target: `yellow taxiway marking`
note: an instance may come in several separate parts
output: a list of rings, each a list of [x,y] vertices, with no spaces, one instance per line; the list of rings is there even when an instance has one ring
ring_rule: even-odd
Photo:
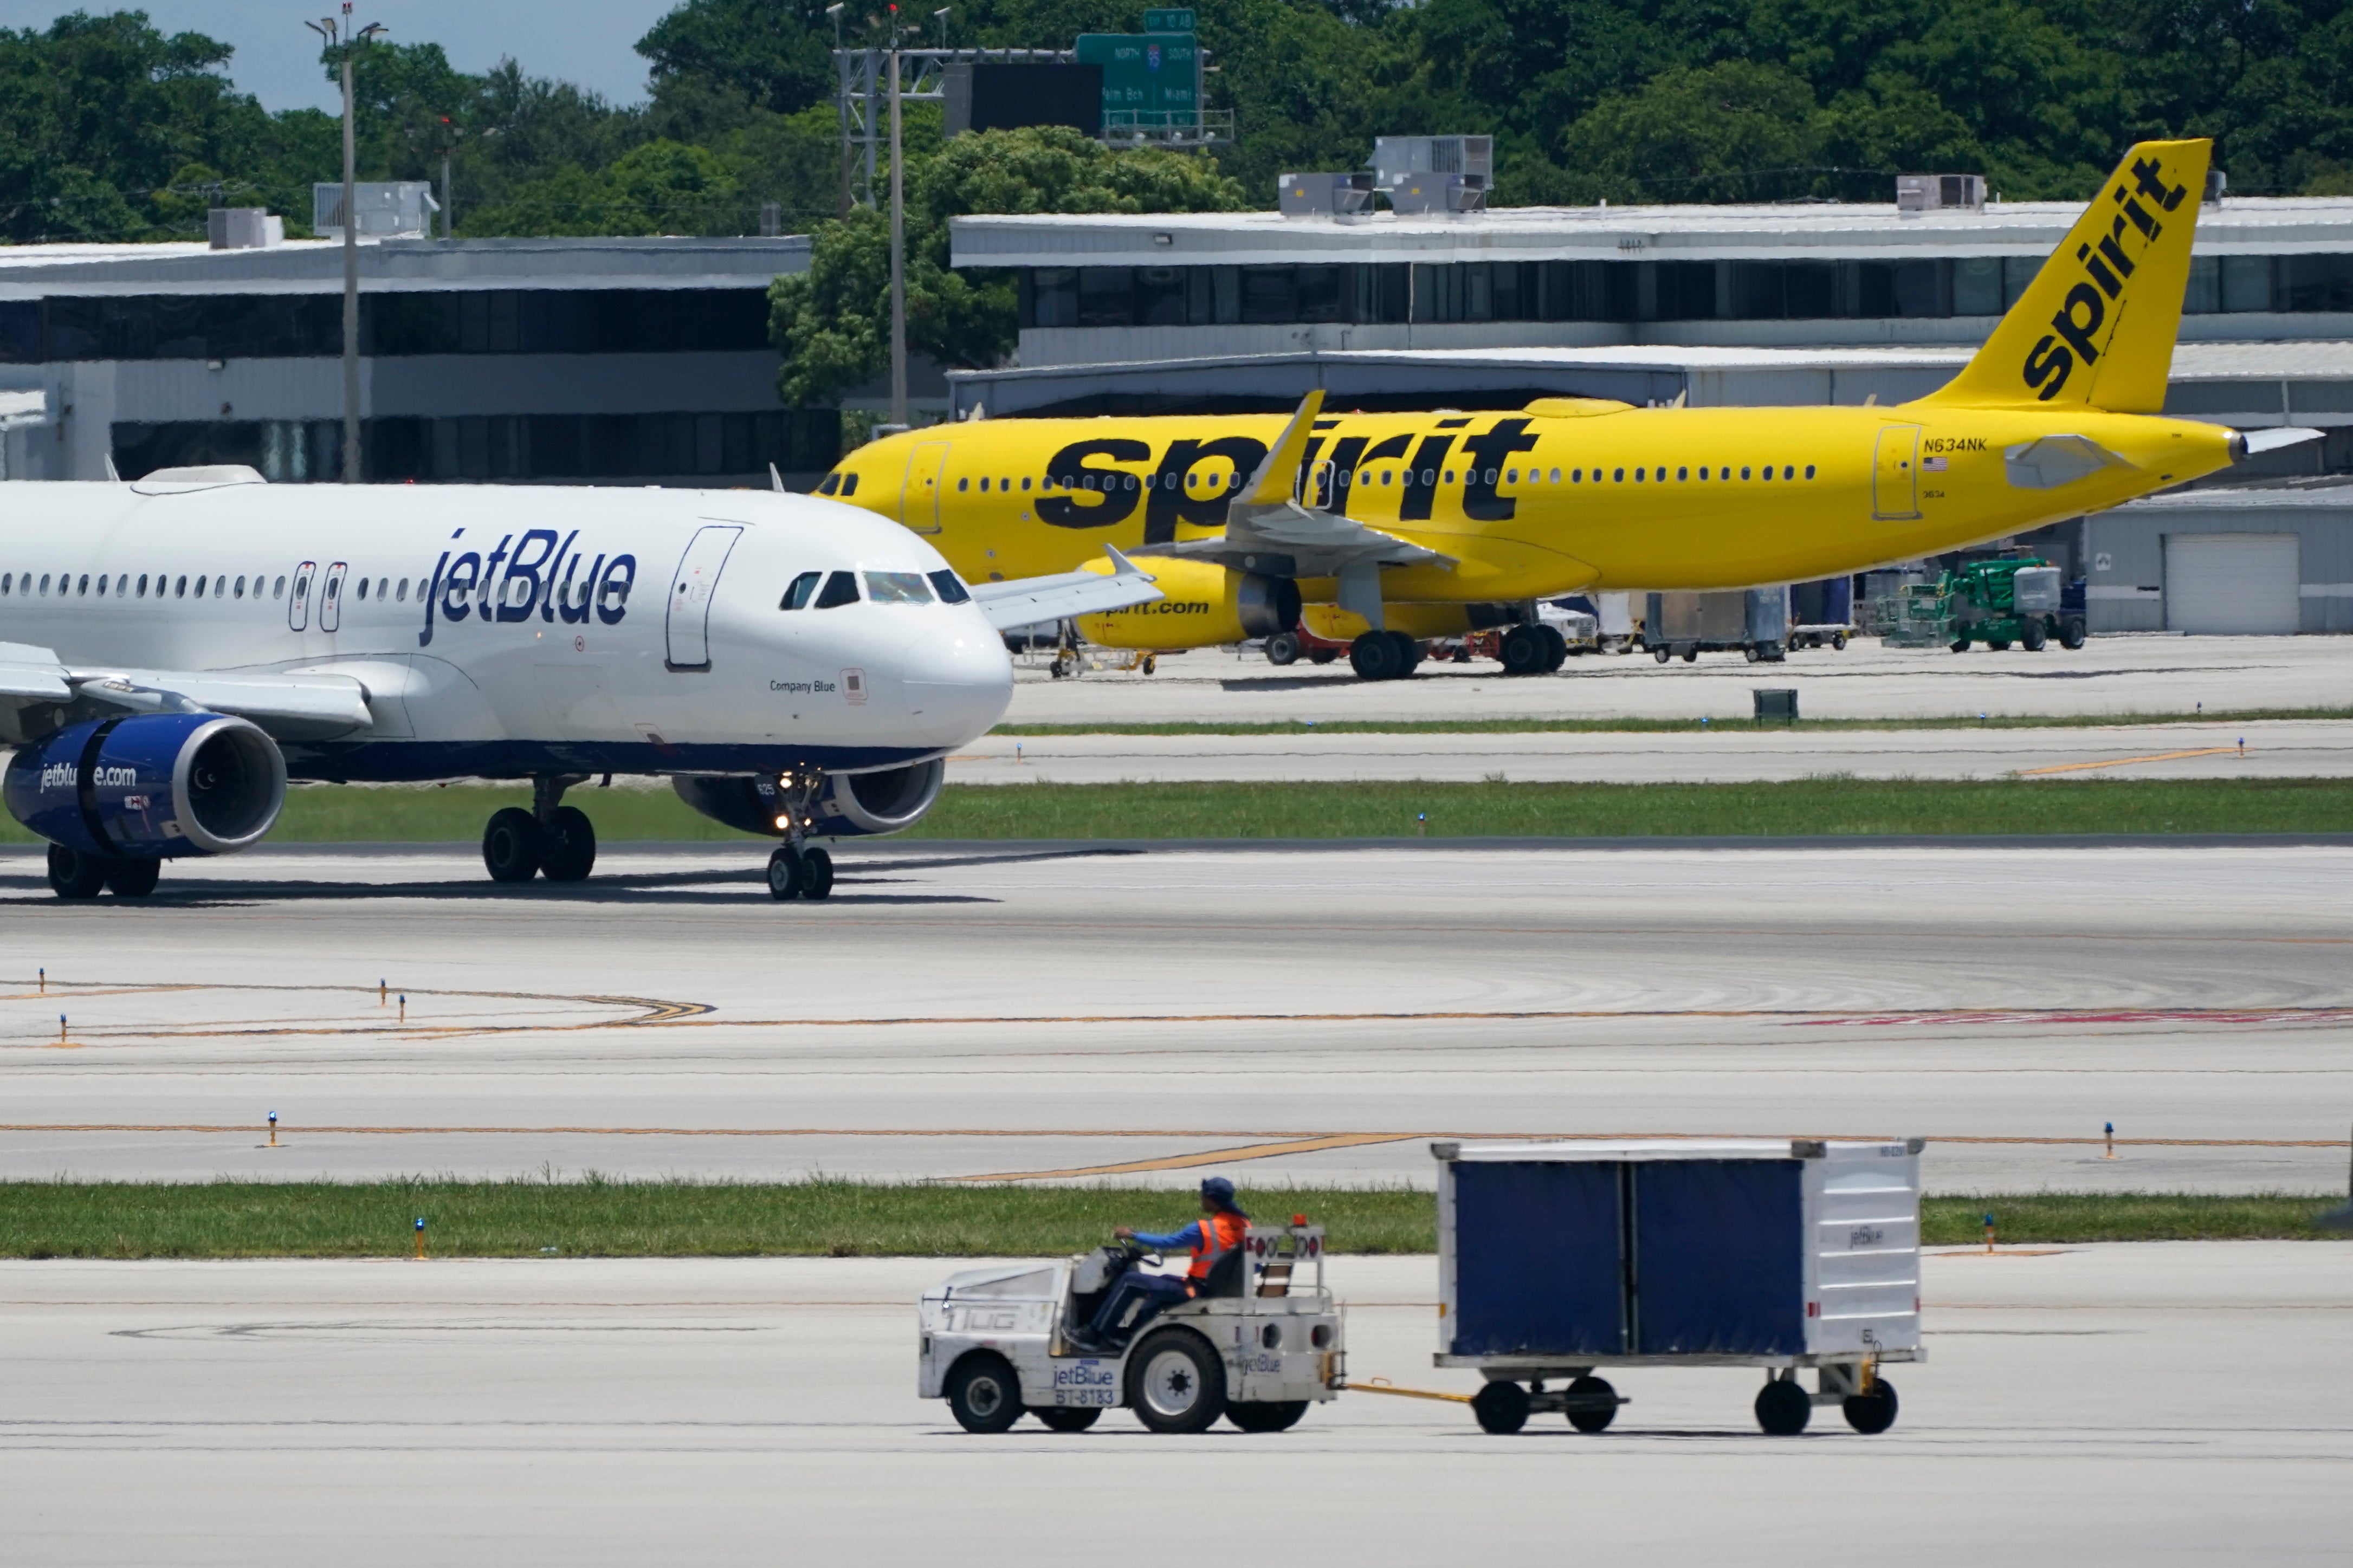
[[[1409,1133],[1350,1133],[1210,1150],[1152,1159],[1084,1167],[993,1173],[951,1178],[965,1183],[1012,1182],[1161,1172],[1339,1149],[1406,1142],[1427,1134]]]
[[[2053,764],[2016,770],[2014,775],[2020,777],[2107,768],[2234,752],[2235,747],[2221,746],[2112,760]]]

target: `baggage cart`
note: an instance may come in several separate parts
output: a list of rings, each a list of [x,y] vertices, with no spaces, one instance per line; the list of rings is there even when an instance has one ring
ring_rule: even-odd
[[[1816,1405],[1837,1405],[1857,1432],[1882,1433],[1896,1419],[1896,1391],[1879,1370],[1887,1363],[1925,1360],[1920,1339],[1918,1180],[1920,1142],[1673,1141],[1430,1146],[1439,1163],[1440,1342],[1435,1365],[1477,1370],[1488,1380],[1472,1407],[1488,1433],[1517,1432],[1533,1414],[1556,1412],[1586,1433],[1609,1427],[1623,1402],[1603,1370],[1688,1366],[1752,1366],[1766,1373],[1753,1413],[1768,1435],[1803,1431]],[[1798,1380],[1809,1369],[1817,1375],[1811,1391]]]

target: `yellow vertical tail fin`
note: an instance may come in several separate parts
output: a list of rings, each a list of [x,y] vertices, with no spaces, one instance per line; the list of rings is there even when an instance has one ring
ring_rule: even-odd
[[[2189,272],[2191,241],[2207,177],[2211,143],[2205,140],[2142,142],[2133,147],[1974,358],[1954,380],[1922,402],[1978,406],[2083,406],[2115,412],[2161,413]]]

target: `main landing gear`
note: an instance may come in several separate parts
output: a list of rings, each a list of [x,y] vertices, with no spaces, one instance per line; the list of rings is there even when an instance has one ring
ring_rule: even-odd
[[[834,867],[828,850],[807,842],[816,800],[825,784],[821,769],[809,768],[778,774],[776,781],[777,826],[785,832],[787,840],[772,853],[765,874],[772,897],[781,902],[798,899],[823,900],[829,896],[834,883]]]
[[[1425,655],[1424,645],[1402,633],[1392,631],[1369,631],[1353,639],[1349,653],[1350,664],[1359,678],[1367,680],[1388,680],[1410,677]]]
[[[541,875],[554,882],[580,882],[591,874],[597,852],[594,826],[584,811],[558,804],[566,788],[585,781],[586,775],[541,775],[534,778],[534,805],[533,808],[506,807],[491,815],[482,839],[482,857],[491,879],[501,883],[525,883]]]
[[[54,892],[61,899],[75,900],[93,900],[103,889],[121,899],[145,898],[154,890],[160,876],[160,858],[121,858],[87,854],[58,845],[50,845],[47,856],[47,879]]]
[[[1500,652],[1505,674],[1514,676],[1556,672],[1570,656],[1567,637],[1555,626],[1540,623],[1521,623],[1511,627],[1502,637]]]

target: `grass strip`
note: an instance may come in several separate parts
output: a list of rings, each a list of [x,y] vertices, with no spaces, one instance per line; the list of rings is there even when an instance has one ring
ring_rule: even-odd
[[[818,1180],[771,1184],[589,1179],[575,1182],[408,1180],[373,1183],[0,1184],[0,1258],[101,1259],[404,1257],[413,1249],[415,1219],[426,1219],[427,1252],[441,1257],[1050,1256],[1081,1251],[1105,1239],[1113,1225],[1174,1231],[1196,1211],[1189,1193],[1169,1189],[888,1184]],[[1924,1240],[1931,1247],[1978,1244],[1989,1210],[2002,1244],[2333,1238],[2312,1223],[2335,1199],[2279,1194],[2249,1195],[2042,1194],[2026,1195],[1929,1197],[1924,1206]],[[1330,1189],[1269,1185],[1242,1189],[1240,1202],[1258,1216],[1277,1221],[1300,1212],[1328,1226],[1333,1249],[1345,1254],[1426,1254],[1436,1250],[1434,1201],[1430,1193],[1401,1187]]]
[[[1958,781],[1824,778],[1756,784],[1261,783],[950,785],[909,839],[1300,839],[1509,837],[1559,837],[2052,835],[2297,834],[2353,832],[2353,779],[2133,780],[2116,778]],[[456,784],[448,788],[317,786],[293,790],[270,843],[471,843],[499,806],[530,804],[526,788]],[[568,798],[588,811],[603,841],[762,843],[695,814],[667,789],[577,790]],[[0,843],[35,842],[16,823],[0,816]]]
[[[1742,732],[1796,731],[2036,730],[2192,724],[2241,724],[2261,721],[2353,721],[2353,708],[2282,708],[2189,712],[2130,712],[2077,715],[1964,715],[1894,719],[1807,719],[1795,723],[1730,715],[1698,718],[1455,718],[1427,720],[1354,720],[1254,721],[1022,722],[999,724],[991,733],[1008,737],[1045,737],[1067,735],[1277,737],[1309,734],[1415,734],[1611,733]]]

